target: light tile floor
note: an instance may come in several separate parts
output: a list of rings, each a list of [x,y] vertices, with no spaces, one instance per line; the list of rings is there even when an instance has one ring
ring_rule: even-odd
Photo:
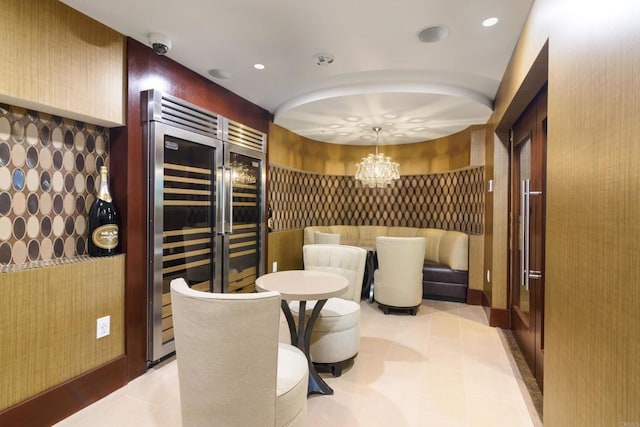
[[[403,314],[383,315],[377,307],[362,301],[361,348],[353,366],[347,368],[339,379],[322,374],[335,393],[330,396],[313,395],[308,398],[308,427],[346,426],[474,426],[542,426],[526,391],[520,375],[498,329],[489,327],[483,308],[455,303],[425,300],[416,317]],[[168,360],[110,395],[57,424],[61,426],[130,426],[135,427],[180,426],[180,409],[175,360]]]

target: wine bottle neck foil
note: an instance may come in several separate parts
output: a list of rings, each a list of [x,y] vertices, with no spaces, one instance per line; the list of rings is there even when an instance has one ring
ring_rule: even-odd
[[[111,202],[112,198],[109,191],[108,184],[108,180],[107,176],[108,172],[107,167],[103,166],[100,169],[100,176],[101,180],[99,189],[97,197],[102,200],[107,202]]]

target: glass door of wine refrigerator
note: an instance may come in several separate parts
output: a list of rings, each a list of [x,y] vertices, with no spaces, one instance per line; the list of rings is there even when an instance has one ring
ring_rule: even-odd
[[[255,281],[260,273],[263,238],[264,240],[262,207],[264,198],[262,180],[262,157],[251,150],[227,144],[225,148],[226,152],[225,167],[230,177],[229,201],[230,211],[227,216],[231,221],[225,221],[225,237],[226,241],[224,259],[225,264],[225,292],[255,292]]]
[[[153,361],[174,351],[170,288],[171,279],[184,278],[192,289],[208,292],[222,292],[221,265],[221,237],[217,234],[218,206],[217,187],[219,178],[216,174],[222,158],[221,141],[195,133],[155,123],[156,137],[153,188],[154,197],[152,223],[153,252],[152,271],[154,292],[150,296],[153,315],[150,333]]]

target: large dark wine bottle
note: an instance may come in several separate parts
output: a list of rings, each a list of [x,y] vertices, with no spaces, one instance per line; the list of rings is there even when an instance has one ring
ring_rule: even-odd
[[[100,169],[100,187],[96,198],[92,204],[89,214],[89,226],[88,245],[89,255],[98,257],[103,256],[110,256],[116,254],[119,248],[119,237],[118,214],[109,191],[107,173],[107,167],[103,166]]]

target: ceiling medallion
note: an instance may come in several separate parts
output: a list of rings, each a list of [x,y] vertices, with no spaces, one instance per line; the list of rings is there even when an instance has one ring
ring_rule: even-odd
[[[384,188],[392,182],[400,177],[399,170],[399,164],[392,161],[390,157],[384,156],[384,154],[378,152],[379,133],[382,127],[374,127],[373,130],[376,134],[376,150],[375,154],[370,154],[357,164],[355,179],[361,181],[364,186],[371,188]]]

